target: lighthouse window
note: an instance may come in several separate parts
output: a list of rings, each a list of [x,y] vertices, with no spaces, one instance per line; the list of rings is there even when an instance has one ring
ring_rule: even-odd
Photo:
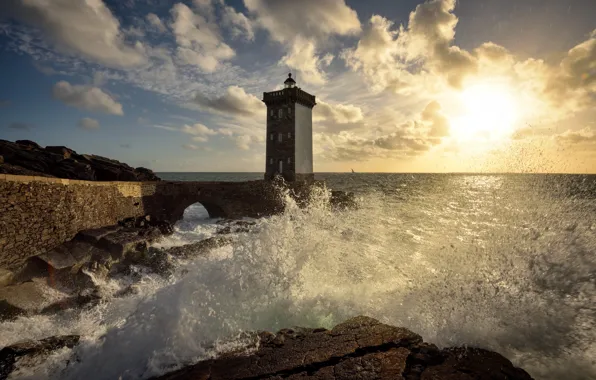
[[[288,138],[291,138],[291,132],[288,132]]]
[[[278,117],[281,118],[283,117],[283,109],[279,109],[278,113]]]
[[[273,158],[270,158],[269,163],[271,166],[273,164],[274,160]]]
[[[274,115],[274,111],[275,110],[271,109],[270,116],[273,117]]]
[[[278,142],[282,142],[283,135],[281,134],[283,133],[279,133],[278,136]]]
[[[274,139],[274,133],[271,133],[270,136],[270,140],[273,141]]]
[[[288,114],[291,114],[291,108],[288,108]]]
[[[288,157],[288,164],[291,164],[291,157]]]

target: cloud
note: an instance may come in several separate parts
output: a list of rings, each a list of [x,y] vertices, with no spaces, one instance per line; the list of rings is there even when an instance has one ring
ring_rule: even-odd
[[[236,136],[235,141],[236,145],[239,149],[246,150],[250,150],[251,144],[252,144],[259,141],[253,136],[247,135],[238,135],[240,136]]]
[[[37,28],[62,51],[70,54],[77,55],[89,60],[112,67],[122,68],[138,66],[146,63],[146,58],[143,53],[143,46],[139,43],[133,46],[128,45],[124,40],[124,35],[120,28],[119,21],[112,14],[108,7],[100,0],[78,1],[59,0],[53,1],[35,1],[3,0],[0,4],[0,14],[10,17]]]
[[[205,96],[200,93],[196,94],[193,100],[193,104],[197,105],[201,110],[226,116],[250,116],[261,113],[265,110],[264,103],[255,96],[251,94],[247,94],[244,89],[236,86],[229,86],[224,94],[218,97],[210,98]]]
[[[9,126],[6,126],[10,129],[23,130],[27,130],[27,131],[35,127],[34,126],[34,125],[27,123],[17,122],[13,122],[7,125]]]
[[[217,70],[222,61],[229,60],[235,56],[234,50],[222,40],[217,24],[208,21],[208,19],[202,15],[194,12],[187,6],[181,3],[177,3],[172,8],[170,12],[173,19],[171,26],[173,31],[178,45],[177,50],[177,57],[183,64],[196,66],[205,73],[211,73]],[[201,8],[205,12],[203,5]],[[200,6],[200,3],[194,2]]]
[[[193,125],[184,125],[180,128],[180,132],[193,136],[192,140],[196,142],[207,142],[209,137],[217,134],[217,132],[211,129],[200,123],[197,123]]]
[[[419,5],[410,13],[407,27],[394,28],[394,23],[379,15],[373,15],[363,35],[355,48],[343,50],[342,56],[352,70],[361,72],[366,78],[373,89],[377,91],[387,89],[397,92],[403,91],[412,85],[412,81],[423,78],[425,74],[431,73],[444,78],[452,87],[461,88],[464,78],[477,70],[477,60],[471,53],[452,45],[458,20],[454,13],[455,0],[431,0]]]
[[[459,19],[453,14],[456,0],[432,0],[419,5],[410,14],[408,25],[408,30],[401,33],[408,59],[425,59],[428,67],[437,74],[446,76],[448,83],[455,87],[461,87],[464,76],[476,70],[476,62],[470,53],[455,46],[451,46],[455,36],[455,28]]]
[[[254,32],[252,22],[242,13],[236,11],[233,7],[224,5],[221,18],[222,18],[222,25],[227,28],[229,32],[233,38],[237,38],[244,39],[248,41],[254,41]]]
[[[354,71],[362,74],[367,81],[373,91],[377,92],[382,90],[389,89],[396,92],[407,86],[413,76],[406,69],[405,59],[400,56],[401,52],[397,42],[398,32],[393,30],[393,23],[384,17],[377,15],[373,15],[370,20],[368,25],[355,48],[343,50],[341,57],[345,60],[347,66]]]
[[[84,118],[80,119],[77,125],[80,128],[86,130],[96,130],[100,128],[100,125],[98,121],[94,119],[86,117],[87,118]]]
[[[280,63],[284,64],[291,69],[299,70],[303,79],[308,83],[320,85],[325,83],[327,79],[322,68],[329,66],[335,56],[328,54],[322,57],[316,54],[316,49],[315,42],[301,37],[297,37],[292,44],[288,53],[281,58]]]
[[[184,144],[182,145],[183,149],[190,150],[197,150],[201,149],[197,146],[192,144]]]
[[[392,128],[389,132],[377,137],[364,137],[350,131],[341,131],[337,133],[315,133],[315,139],[317,156],[325,160],[336,161],[363,161],[373,158],[395,159],[420,155],[442,143],[444,137],[448,136],[450,127],[447,119],[443,113],[438,102],[432,101],[426,105],[419,115],[415,118]]]
[[[555,136],[555,141],[562,145],[574,145],[574,146],[586,144],[596,144],[596,134],[594,130],[587,127],[581,130],[573,131],[569,130],[563,133]]]
[[[433,137],[444,137],[449,135],[450,125],[448,120],[445,115],[441,112],[441,108],[440,104],[436,101],[432,101],[424,109],[421,114],[421,121],[426,123],[428,130],[428,136]]]
[[[310,0],[294,1],[262,0],[244,0],[245,5],[250,12],[256,15],[259,26],[269,31],[271,39],[282,43],[294,40],[297,35],[307,38],[319,40],[335,34],[340,35],[352,35],[360,32],[360,24],[356,12],[345,4],[345,0]]]
[[[361,108],[355,106],[350,104],[331,104],[318,100],[317,105],[313,110],[313,117],[314,121],[331,121],[340,124],[355,123],[363,120],[363,114]]]
[[[268,31],[271,39],[284,45],[287,53],[279,62],[299,71],[303,80],[309,83],[320,84],[325,82],[326,76],[323,71],[324,67],[328,65],[333,56],[329,54],[320,54],[318,50],[320,45],[327,42],[331,36],[337,35],[344,36],[357,34],[362,30],[356,12],[345,4],[345,0],[308,0],[285,2],[274,0],[244,0],[245,6],[256,18],[258,25]]]
[[[150,13],[146,15],[146,19],[149,24],[158,31],[162,33],[164,33],[168,30],[164,24],[161,20],[157,15],[153,13]]]
[[[111,96],[100,89],[96,87],[80,85],[72,85],[65,81],[59,81],[53,88],[53,97],[68,105],[82,109],[116,115],[124,115],[122,105],[114,100]]]

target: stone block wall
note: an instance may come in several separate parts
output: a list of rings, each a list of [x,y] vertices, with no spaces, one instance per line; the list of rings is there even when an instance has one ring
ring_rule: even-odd
[[[102,182],[16,175],[0,174],[0,269],[17,269],[30,257],[41,254],[73,238],[79,231],[112,225],[126,218],[148,215],[157,220],[164,220],[173,223],[182,218],[184,210],[189,206],[198,202],[204,206],[211,217],[231,218],[256,217],[273,214],[282,211],[284,206],[277,187],[268,181],[230,182]],[[299,184],[295,182],[291,187],[298,191]]]
[[[155,190],[155,183],[141,182],[98,182],[39,177],[21,176],[0,174],[0,268],[12,269],[20,266],[29,257],[40,254],[72,238],[80,230],[110,225],[131,216],[141,216],[146,214],[142,198],[153,194]]]

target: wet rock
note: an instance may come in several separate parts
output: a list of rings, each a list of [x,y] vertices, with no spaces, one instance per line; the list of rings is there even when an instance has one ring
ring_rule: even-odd
[[[77,234],[73,240],[81,241],[86,242],[92,244],[96,244],[101,238],[110,234],[118,231],[122,229],[122,226],[118,225],[114,225],[112,226],[108,226],[94,229],[90,229],[81,231]]]
[[[7,300],[3,299],[0,302],[0,322],[13,320],[17,318],[22,315],[26,315],[27,311],[21,308],[11,304]]]
[[[7,379],[14,369],[16,361],[38,356],[45,356],[56,350],[65,347],[72,348],[79,343],[79,336],[75,335],[68,335],[64,336],[58,336],[46,338],[38,341],[30,341],[20,342],[3,348],[0,352],[0,380]]]
[[[218,222],[218,224],[228,224],[223,227],[218,229],[216,232],[218,234],[222,234],[241,233],[250,232],[251,227],[257,223],[253,221],[239,220],[226,220],[225,222],[221,223]]]
[[[216,248],[226,245],[232,242],[231,238],[223,236],[217,236],[215,237],[209,238],[196,243],[176,247],[172,247],[165,250],[167,253],[173,256],[186,258],[201,255],[206,253],[210,250]]]
[[[0,301],[3,301],[2,314],[9,317],[17,315],[24,314],[34,314],[58,300],[67,298],[68,294],[50,287],[42,281],[31,281],[23,283],[0,288]]]
[[[14,278],[15,277],[13,272],[6,269],[4,269],[0,268],[0,288],[9,285],[13,282]]]
[[[148,268],[153,272],[165,277],[169,277],[173,273],[174,265],[170,257],[166,251],[152,247],[150,247],[147,251],[136,255],[130,255],[128,260],[125,262],[131,264],[142,265]]]
[[[104,236],[98,241],[97,246],[105,250],[111,254],[114,259],[119,259],[124,258],[125,255],[130,252],[142,252],[146,251],[148,246],[146,237],[139,235],[139,231],[135,229],[126,229],[126,228]]]
[[[484,379],[531,380],[530,376],[524,371],[513,366],[510,361],[496,353],[484,350],[449,349],[439,350],[436,346],[424,343],[420,336],[406,329],[386,325],[367,317],[356,317],[336,326],[333,330],[297,328],[280,330],[277,334],[264,332],[258,333],[255,351],[250,354],[242,353],[231,353],[218,358],[197,363],[157,378],[162,380],[199,379],[317,379],[322,380],[383,379],[432,380],[436,379],[461,380]]]
[[[51,304],[47,306],[40,311],[41,314],[48,315],[58,313],[58,312],[70,309],[77,309],[94,306],[101,302],[101,296],[96,292],[83,292],[83,293],[70,297],[64,299],[57,302]]]

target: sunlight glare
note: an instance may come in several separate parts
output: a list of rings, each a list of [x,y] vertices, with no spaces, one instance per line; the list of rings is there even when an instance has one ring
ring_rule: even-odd
[[[465,109],[464,113],[459,117],[452,120],[452,134],[460,140],[480,139],[489,140],[502,140],[511,135],[514,131],[518,116],[517,104],[514,100],[513,92],[505,85],[486,84],[478,84],[465,89],[461,95],[461,101]]]

